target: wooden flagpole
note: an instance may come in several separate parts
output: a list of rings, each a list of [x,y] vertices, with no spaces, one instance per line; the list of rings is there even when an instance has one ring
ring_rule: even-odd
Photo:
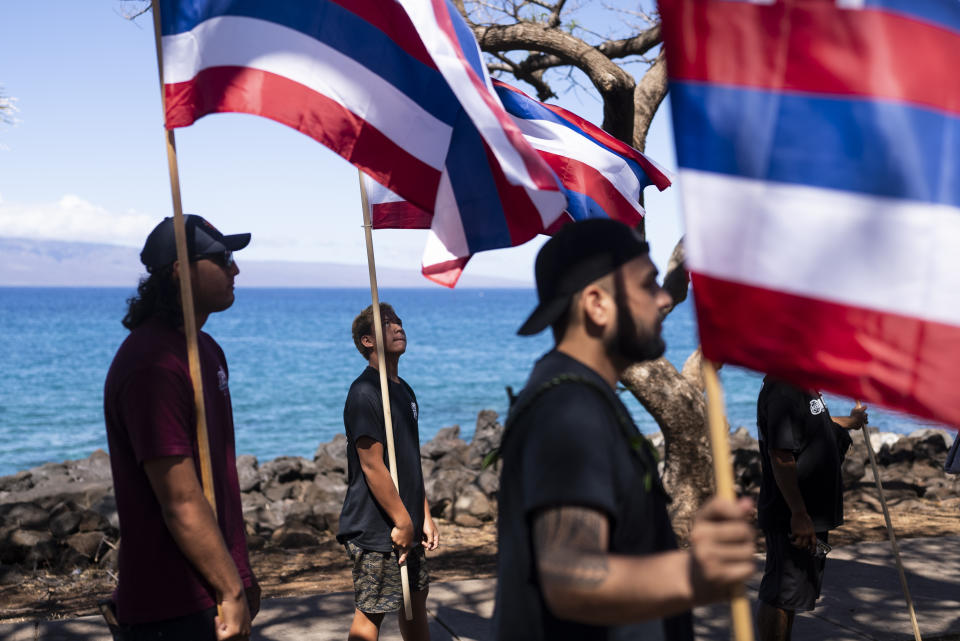
[[[194,394],[197,422],[196,428],[201,475],[201,482],[204,494],[210,505],[216,521],[217,517],[215,493],[212,482],[212,471],[197,337],[197,331],[191,280],[189,255],[186,241],[185,220],[183,216],[174,133],[164,127],[174,213],[174,227],[179,268],[179,286],[187,347],[188,363]],[[152,0],[161,100],[165,117],[165,104],[161,39],[160,12],[158,0]]]
[[[897,567],[900,581],[907,605],[913,630],[915,641],[922,641],[915,610],[909,590],[904,569],[902,562],[898,545],[887,506],[874,451],[868,433],[866,424],[862,424],[861,428],[872,469],[892,550]],[[861,402],[857,399],[856,404],[857,409],[863,408]]]
[[[734,485],[734,475],[731,457],[728,429],[726,421],[722,388],[714,364],[703,358],[702,365],[707,397],[707,409],[717,496],[724,499],[736,500]],[[731,615],[733,639],[737,641],[753,641],[754,637],[749,602],[745,593],[745,586],[741,584],[735,590],[731,599]]]
[[[368,198],[364,183],[364,173],[358,169],[359,174],[363,219],[367,254],[377,355],[388,457],[389,471],[392,480],[399,493],[399,488],[391,409],[389,395],[380,308],[372,238],[372,221]],[[410,592],[408,567],[405,561],[400,567],[405,619],[412,620],[413,616]]]

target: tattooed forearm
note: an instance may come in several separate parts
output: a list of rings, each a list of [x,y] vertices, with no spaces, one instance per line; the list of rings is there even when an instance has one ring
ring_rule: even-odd
[[[609,571],[607,556],[609,522],[603,513],[592,509],[572,506],[562,506],[541,511],[534,517],[533,532],[535,552],[541,581],[575,588],[580,587],[588,588],[600,584],[607,578]]]

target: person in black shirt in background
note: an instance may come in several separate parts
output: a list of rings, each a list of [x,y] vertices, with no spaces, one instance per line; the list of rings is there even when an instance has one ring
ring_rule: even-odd
[[[699,513],[692,528],[689,550],[678,550],[666,508],[668,499],[661,485],[654,453],[614,392],[620,375],[631,363],[659,357],[665,351],[659,328],[672,299],[658,284],[646,243],[628,226],[612,220],[596,219],[566,224],[539,252],[535,267],[539,305],[518,333],[535,334],[551,324],[557,347],[539,360],[509,414],[500,453],[502,458],[498,528],[498,580],[494,620],[495,638],[501,641],[624,640],[628,639],[684,641],[693,639],[691,607],[729,598],[732,588],[753,574],[754,532],[749,522],[753,510],[750,500],[736,502],[713,499]]]
[[[758,520],[766,540],[767,553],[765,569],[758,596],[757,626],[761,641],[786,641],[790,639],[795,611],[812,611],[820,594],[826,554],[829,550],[826,532],[843,524],[843,507],[841,467],[844,456],[852,441],[845,429],[858,429],[867,423],[866,407],[855,408],[848,417],[832,418],[819,393],[802,389],[768,375],[758,396],[757,421],[763,476],[758,507]]]
[[[401,321],[390,304],[381,303],[385,357],[396,454],[399,491],[390,477],[386,449],[386,438],[372,306],[366,307],[351,324],[354,343],[369,365],[350,387],[344,409],[344,422],[347,436],[348,487],[341,513],[337,538],[346,548],[352,562],[356,609],[348,638],[352,641],[376,641],[385,612],[398,611],[401,635],[405,641],[430,641],[425,603],[429,584],[424,549],[433,551],[439,544],[439,533],[431,517],[424,489],[419,445],[417,400],[412,389],[398,374],[399,357],[406,351],[407,340]],[[413,618],[407,622],[402,611],[400,566],[408,562]]]

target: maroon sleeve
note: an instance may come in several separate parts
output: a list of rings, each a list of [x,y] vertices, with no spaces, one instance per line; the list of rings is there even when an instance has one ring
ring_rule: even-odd
[[[138,464],[151,459],[169,456],[191,456],[193,452],[195,414],[193,410],[193,397],[189,379],[181,373],[162,366],[152,366],[137,370],[127,380],[119,397],[120,412],[123,423],[126,427]]]

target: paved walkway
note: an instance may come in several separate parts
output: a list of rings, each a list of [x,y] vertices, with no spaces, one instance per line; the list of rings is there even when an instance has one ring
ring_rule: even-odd
[[[914,638],[888,543],[863,543],[832,550],[828,561],[823,595],[815,612],[798,616],[794,629],[793,641],[823,641],[906,640]],[[960,536],[901,541],[901,549],[924,641],[960,641]],[[265,600],[255,624],[254,638],[263,641],[344,641],[353,611],[351,592]],[[494,581],[481,579],[432,585],[428,603],[433,641],[485,641],[492,638],[490,619],[493,607]],[[108,631],[97,616],[61,621],[0,624],[0,641],[111,641]],[[722,605],[697,610],[697,638],[724,641],[730,638],[728,609]],[[381,638],[385,641],[400,640],[395,619],[388,616]],[[755,597],[760,575],[748,587],[751,598]]]

